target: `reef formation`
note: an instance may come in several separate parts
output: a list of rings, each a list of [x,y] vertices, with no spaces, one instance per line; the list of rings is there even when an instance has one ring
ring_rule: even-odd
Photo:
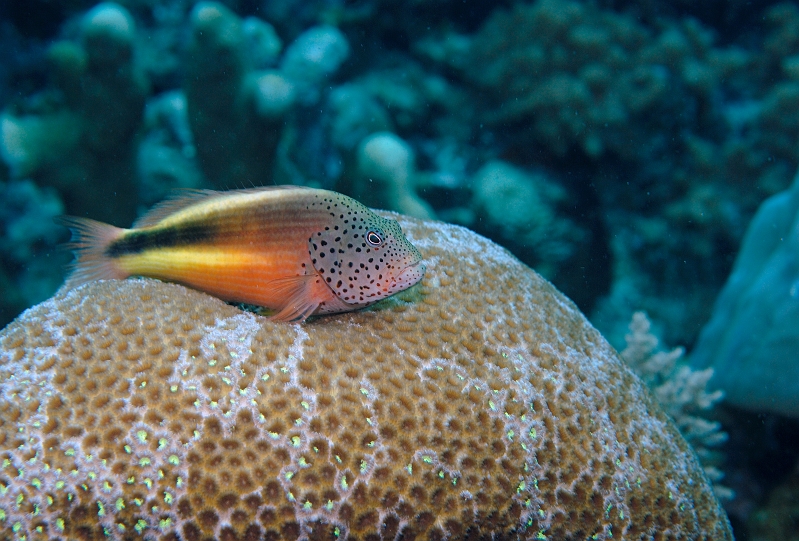
[[[0,333],[0,515],[0,536],[31,539],[315,539],[474,538],[732,540],[729,524],[695,454],[640,381],[566,297],[499,246],[461,227],[398,217],[407,236],[422,250],[429,271],[421,284],[366,311],[316,319],[302,325],[278,324],[185,287],[148,280],[92,282],[31,308]]]

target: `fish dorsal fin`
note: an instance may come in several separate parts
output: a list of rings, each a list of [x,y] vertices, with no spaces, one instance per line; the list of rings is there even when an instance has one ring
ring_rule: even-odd
[[[157,204],[134,222],[133,228],[138,228],[147,227],[155,225],[167,217],[179,211],[204,200],[219,196],[226,193],[212,190],[192,189],[179,189],[171,192],[167,199]]]
[[[198,203],[213,198],[244,194],[254,194],[263,192],[290,189],[308,189],[302,186],[282,185],[223,191],[204,189],[178,189],[171,192],[167,199],[157,204],[134,222],[133,227],[138,228],[153,226],[172,214]]]

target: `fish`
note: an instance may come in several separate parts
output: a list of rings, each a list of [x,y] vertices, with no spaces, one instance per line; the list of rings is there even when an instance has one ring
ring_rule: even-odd
[[[57,221],[72,230],[72,241],[66,246],[74,251],[76,259],[65,285],[70,289],[94,280],[126,278],[130,276],[143,276],[181,284],[210,294],[228,302],[256,305],[272,311],[271,319],[283,322],[301,322],[313,315],[340,313],[363,308],[408,288],[422,280],[425,268],[421,253],[407,238],[396,220],[380,216],[354,199],[333,191],[297,186],[273,186],[231,191],[185,190],[158,204],[127,229],[80,217],[64,216]]]

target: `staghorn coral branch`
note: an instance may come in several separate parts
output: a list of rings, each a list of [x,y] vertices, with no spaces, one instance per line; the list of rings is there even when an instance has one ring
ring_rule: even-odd
[[[649,387],[660,404],[671,417],[684,437],[695,449],[707,476],[714,484],[714,489],[720,498],[730,499],[735,496],[732,491],[718,483],[723,477],[723,473],[715,465],[719,458],[719,454],[710,450],[727,441],[727,434],[722,431],[720,423],[708,419],[702,416],[723,399],[723,392],[719,390],[708,392],[707,387],[714,369],[695,370],[683,363],[684,348],[678,347],[668,352],[657,351],[659,340],[651,331],[651,324],[644,312],[634,312],[629,328],[630,332],[625,337],[627,345],[620,355],[623,359]]]

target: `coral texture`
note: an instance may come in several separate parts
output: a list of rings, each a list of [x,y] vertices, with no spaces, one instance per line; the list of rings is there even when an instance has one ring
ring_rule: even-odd
[[[501,248],[463,228],[399,217],[406,233],[422,251],[429,268],[423,284],[366,311],[319,319],[304,325],[277,324],[181,286],[145,280],[95,282],[58,296],[28,311],[0,334],[0,491],[0,535],[34,539],[99,538],[206,539],[460,538],[635,539],[732,539],[728,523],[692,450],[638,380],[568,299]]]

